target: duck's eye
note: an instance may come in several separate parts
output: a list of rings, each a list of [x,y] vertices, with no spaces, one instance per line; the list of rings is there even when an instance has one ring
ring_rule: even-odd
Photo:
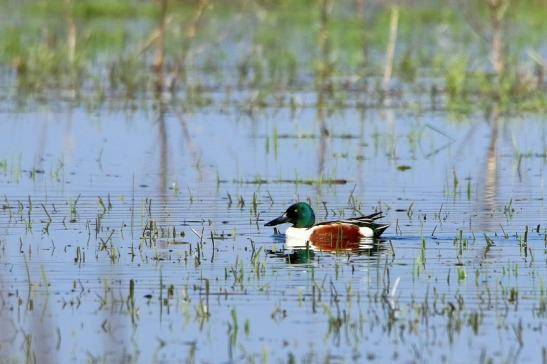
[[[295,209],[294,212],[298,212],[298,209]]]

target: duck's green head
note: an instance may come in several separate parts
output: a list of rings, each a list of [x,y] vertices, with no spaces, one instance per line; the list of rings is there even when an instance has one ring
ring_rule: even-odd
[[[284,223],[291,223],[296,228],[308,228],[314,225],[315,221],[315,216],[313,210],[310,205],[304,202],[300,202],[292,205],[288,208],[284,214],[277,218],[265,224],[265,226],[275,226]]]

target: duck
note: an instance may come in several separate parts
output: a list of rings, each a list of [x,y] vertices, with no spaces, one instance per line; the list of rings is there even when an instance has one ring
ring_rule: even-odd
[[[382,218],[382,212],[378,212],[368,215],[339,220],[328,221],[315,223],[315,215],[311,206],[305,202],[298,202],[288,207],[282,215],[266,223],[265,226],[275,226],[286,223],[293,224],[286,231],[285,235],[288,240],[308,241],[319,246],[339,246],[354,242],[358,242],[362,239],[369,238],[379,238],[384,231],[391,225],[389,224],[376,224],[375,220]]]

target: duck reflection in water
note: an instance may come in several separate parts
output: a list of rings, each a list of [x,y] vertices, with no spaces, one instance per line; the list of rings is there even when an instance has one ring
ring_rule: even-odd
[[[285,240],[285,245],[286,250],[274,253],[275,256],[285,258],[287,263],[292,264],[303,264],[308,263],[314,260],[317,253],[322,252],[337,255],[344,255],[369,256],[371,257],[376,256],[387,250],[385,243],[386,241],[381,239],[363,238],[358,241],[350,241],[346,240],[341,242],[338,246],[329,244],[315,244],[311,242],[304,242],[304,246],[301,241],[296,241],[289,239]]]

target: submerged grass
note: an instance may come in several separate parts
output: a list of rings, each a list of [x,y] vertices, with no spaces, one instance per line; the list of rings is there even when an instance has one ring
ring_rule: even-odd
[[[448,229],[439,227],[442,238],[387,237],[390,241],[379,241],[374,249],[327,252],[312,249],[310,244],[301,248],[279,247],[264,249],[272,242],[251,223],[252,232],[239,232],[230,240],[217,230],[219,222],[196,221],[190,224],[159,223],[169,214],[156,199],[143,197],[141,233],[135,248],[119,227],[118,211],[130,209],[134,202],[98,196],[81,195],[53,209],[43,200],[16,202],[21,206],[14,219],[9,212],[16,201],[5,200],[1,224],[8,222],[9,237],[29,233],[35,238],[22,240],[18,250],[6,245],[1,259],[22,260],[26,298],[11,288],[2,297],[4,303],[0,316],[6,315],[6,309],[20,307],[29,318],[35,312],[49,320],[43,313],[66,307],[86,317],[105,316],[99,320],[84,320],[80,330],[92,330],[94,337],[111,337],[120,323],[127,322],[132,333],[116,337],[123,342],[137,340],[151,330],[158,333],[158,346],[139,344],[140,350],[123,355],[155,357],[163,351],[180,359],[186,357],[237,359],[272,350],[270,345],[262,346],[256,336],[287,343],[271,355],[277,360],[291,354],[308,355],[299,347],[306,341],[290,332],[303,324],[302,316],[321,323],[315,330],[313,341],[319,336],[327,349],[309,349],[314,356],[327,357],[333,353],[347,359],[349,354],[387,359],[393,356],[426,360],[444,355],[445,351],[436,349],[441,342],[451,347],[467,342],[476,357],[509,359],[519,355],[509,349],[489,350],[485,339],[494,329],[500,341],[516,343],[529,357],[541,357],[524,338],[542,330],[545,324],[546,298],[542,273],[545,269],[539,263],[546,251],[539,243],[545,233],[540,226],[524,227],[522,236],[514,236],[506,243],[497,243],[485,233],[483,242],[475,240],[474,233],[459,229],[453,241],[445,240]],[[65,289],[53,265],[36,255],[43,237],[55,241],[54,260],[73,263],[71,271],[89,274],[97,265],[115,270],[99,279],[76,279]],[[279,208],[272,199],[254,193],[249,211],[228,207],[228,219],[254,220],[258,211],[271,213]],[[26,347],[21,358],[43,356],[38,330],[15,335],[15,341]],[[426,218],[419,205],[413,204],[394,214],[406,224],[415,220],[415,230]],[[224,349],[211,352],[199,344],[212,333],[226,344]],[[362,344],[379,339],[390,342],[390,351],[359,349]],[[68,350],[70,331],[59,322],[59,351]],[[204,208],[185,199],[185,216],[191,216]],[[180,353],[176,338],[192,341],[189,352]],[[155,330],[158,320],[168,328],[181,318],[183,328]],[[353,205],[360,204],[352,189],[345,210],[354,210]],[[417,341],[429,349],[421,354],[407,350]],[[93,356],[108,355],[92,344],[87,351]],[[440,206],[433,219],[436,227],[446,207]],[[504,220],[503,208],[491,212]],[[537,331],[529,331],[532,315]],[[446,332],[429,341],[433,332]],[[96,217],[96,226],[88,224],[91,217]],[[68,244],[63,236],[77,237]],[[184,237],[185,243],[176,243],[176,237]],[[469,344],[469,336],[481,345]],[[61,300],[50,300],[50,296],[60,296]],[[95,235],[84,233],[95,228]],[[274,336],[284,331],[281,340]]]

